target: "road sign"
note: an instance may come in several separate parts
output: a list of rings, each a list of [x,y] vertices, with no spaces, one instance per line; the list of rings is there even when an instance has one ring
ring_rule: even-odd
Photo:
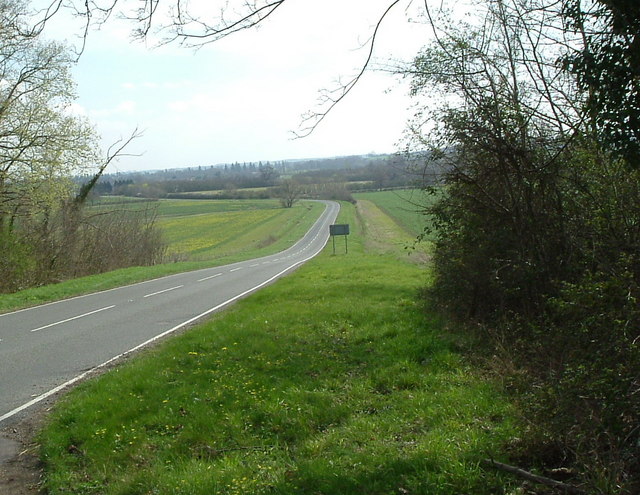
[[[335,235],[345,235],[345,253],[348,253],[347,237],[349,233],[349,224],[335,224],[330,226],[330,235],[332,236],[333,244],[333,253],[335,256]]]
[[[348,235],[349,233],[349,224],[333,224],[335,225],[330,225],[330,235]]]

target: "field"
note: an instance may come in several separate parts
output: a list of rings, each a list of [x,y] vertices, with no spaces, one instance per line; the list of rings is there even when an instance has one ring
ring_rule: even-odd
[[[266,200],[166,200],[158,203],[159,225],[163,232],[170,258],[191,260],[192,261],[231,258],[248,252],[255,256],[268,254],[284,249],[294,243],[310,226],[319,215],[323,207],[320,203],[310,202],[298,203],[292,208],[281,208],[278,201]]]
[[[505,459],[504,448],[517,434],[510,407],[496,385],[475,374],[456,349],[459,344],[446,338],[438,322],[426,315],[415,298],[426,277],[424,266],[407,263],[367,243],[366,233],[381,215],[370,207],[360,211],[345,203],[339,222],[352,225],[348,254],[332,255],[331,245],[295,273],[240,302],[201,325],[76,388],[57,405],[39,438],[47,491],[51,494],[327,494],[373,494],[485,495],[509,492],[509,482],[495,472],[481,468],[482,457]]]
[[[357,214],[365,232],[365,245],[374,251],[393,252],[398,256],[406,258],[410,254],[410,260],[421,263],[428,259],[430,250],[430,244],[428,235],[422,242],[416,242],[418,235],[423,232],[426,221],[425,216],[417,209],[431,199],[422,192],[417,190],[400,190],[353,194],[357,201]]]
[[[408,190],[383,191],[379,192],[357,193],[353,195],[356,200],[363,200],[370,201],[376,204],[383,212],[405,228],[410,235],[414,238],[423,232],[425,224],[425,217],[421,212],[425,204],[431,199],[422,190]]]

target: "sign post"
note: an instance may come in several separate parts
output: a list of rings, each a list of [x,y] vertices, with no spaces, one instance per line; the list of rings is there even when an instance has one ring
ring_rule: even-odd
[[[333,244],[333,254],[336,255],[335,242],[335,236],[339,235],[343,235],[345,238],[345,253],[348,254],[348,245],[347,238],[349,234],[349,224],[335,224],[330,226],[330,235],[332,236]]]

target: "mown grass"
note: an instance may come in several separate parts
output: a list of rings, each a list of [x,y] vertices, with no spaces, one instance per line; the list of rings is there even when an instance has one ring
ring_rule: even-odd
[[[501,457],[501,447],[515,433],[508,404],[492,384],[476,376],[441,334],[438,323],[430,319],[416,303],[416,292],[423,282],[424,269],[389,256],[366,253],[353,207],[347,206],[339,222],[352,224],[349,255],[332,256],[330,247],[294,274],[236,304],[231,309],[98,378],[79,386],[57,405],[39,439],[45,470],[45,488],[52,494],[343,494],[503,494],[506,482],[495,473],[482,471],[479,462],[485,456]]]
[[[415,189],[360,193],[356,193],[352,196],[357,200],[361,199],[370,201],[374,203],[388,215],[407,230],[414,237],[419,235],[424,231],[425,223],[425,216],[421,212],[425,205],[431,203],[431,197],[423,191]]]
[[[163,230],[171,262],[149,267],[132,267],[28,289],[10,294],[0,294],[0,312],[4,312],[159,277],[175,273],[229,263],[266,255],[281,251],[294,244],[310,227],[320,214],[324,206],[314,202],[302,202],[289,209],[279,208],[276,200],[230,200],[200,201],[176,200],[146,201],[136,199],[119,204],[117,208],[138,209],[148,207],[157,208],[159,225]],[[114,198],[105,205],[96,205],[91,208],[113,208]]]

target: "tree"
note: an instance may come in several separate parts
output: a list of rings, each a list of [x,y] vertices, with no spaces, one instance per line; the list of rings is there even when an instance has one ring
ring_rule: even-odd
[[[0,105],[0,227],[13,224],[17,217],[50,210],[68,195],[72,188],[71,175],[92,169],[98,161],[97,140],[95,133],[88,123],[70,112],[74,88],[69,73],[72,61],[64,47],[56,43],[40,41],[38,31],[28,27],[25,6],[17,0],[1,0],[0,5]]]
[[[278,172],[273,166],[269,164],[265,165],[260,164],[258,168],[261,181],[266,185],[271,185],[276,181],[279,176]]]
[[[607,147],[634,167],[640,167],[640,3],[634,0],[599,0],[591,3],[580,0],[567,0],[564,12],[572,28],[581,35],[583,42],[581,49],[565,58],[568,69],[575,74],[580,85],[588,94],[586,107],[592,126]]]
[[[532,386],[523,386],[527,417],[550,439],[548,448],[560,449],[573,457],[584,473],[606,473],[612,489],[601,493],[636,493],[640,470],[634,453],[640,438],[640,404],[637,381],[640,371],[640,310],[636,302],[640,289],[640,194],[640,169],[631,170],[612,153],[611,135],[600,126],[591,89],[580,84],[560,61],[584,52],[581,33],[564,28],[565,13],[537,0],[484,0],[475,7],[477,18],[473,23],[457,24],[430,17],[436,41],[420,53],[405,73],[412,78],[415,96],[438,93],[440,104],[424,108],[412,126],[417,148],[431,147],[431,158],[448,163],[444,186],[432,189],[439,199],[428,210],[435,223],[434,282],[426,293],[434,307],[447,309],[496,346],[492,352],[500,353]],[[604,485],[604,479],[591,480]]]
[[[447,161],[449,194],[435,212],[441,229],[441,282],[460,293],[450,303],[465,305],[465,311],[476,314],[509,304],[521,311],[533,311],[559,270],[567,253],[555,229],[561,228],[560,213],[553,206],[558,196],[557,173],[565,158],[564,150],[580,126],[579,96],[571,80],[553,61],[560,55],[556,48],[541,50],[553,36],[558,46],[566,46],[570,42],[558,28],[561,18],[535,8],[535,3],[504,0],[486,0],[475,5],[476,16],[471,20],[457,24],[429,13],[435,41],[421,52],[404,73],[412,77],[413,96],[437,93],[442,104],[423,110],[412,125],[415,146],[431,148],[431,160]]]
[[[41,40],[41,26],[29,26],[30,14],[21,0],[0,0],[0,250],[3,254],[0,264],[0,291],[10,291],[64,277],[92,273],[133,263],[144,263],[161,258],[163,249],[158,233],[154,228],[155,215],[151,212],[127,212],[118,216],[105,211],[89,215],[83,208],[86,199],[108,164],[122,153],[127,144],[138,135],[135,131],[128,140],[115,144],[108,150],[106,158],[101,158],[96,134],[87,121],[73,114],[70,108],[75,96],[70,70],[73,60],[67,48],[57,43]],[[92,175],[86,184],[77,187],[74,177]]]
[[[290,208],[297,202],[300,197],[302,193],[302,187],[296,182],[290,179],[287,179],[282,181],[280,186],[275,191],[276,195],[280,200],[281,203],[284,208]]]

